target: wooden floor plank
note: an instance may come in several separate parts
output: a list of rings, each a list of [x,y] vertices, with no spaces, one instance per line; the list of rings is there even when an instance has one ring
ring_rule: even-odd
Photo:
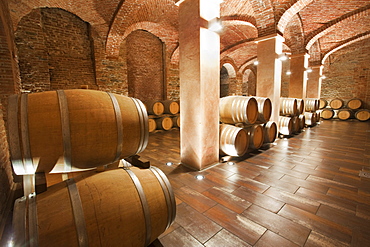
[[[176,222],[180,225],[189,233],[200,242],[204,243],[210,239],[214,235],[222,229],[222,227],[212,221],[191,207],[185,203],[179,204],[177,208],[178,213],[176,218]]]
[[[242,215],[249,219],[250,219],[262,226],[279,235],[287,239],[289,239],[294,243],[299,246],[303,246],[307,238],[310,233],[310,229],[298,224],[279,215],[271,212],[256,205],[253,205],[246,210]]]
[[[291,220],[301,225],[318,232],[330,238],[332,238],[341,242],[347,243],[351,243],[352,237],[352,230],[349,228],[313,214],[290,205],[285,205],[279,212],[278,214]]]
[[[296,244],[295,244],[290,241],[271,231],[266,231],[266,232],[258,241],[254,246],[259,247],[274,247],[278,246],[291,247],[296,247],[301,246]]]
[[[370,122],[349,121],[321,121],[320,125],[305,129],[300,133],[288,138],[276,139],[275,143],[267,145],[242,157],[228,157],[219,164],[200,172],[181,165],[179,134],[179,129],[151,133],[147,149],[140,155],[162,170],[169,178],[175,193],[178,210],[175,222],[156,242],[165,246],[320,246],[367,246],[370,241],[367,230],[370,219],[370,178],[359,177],[359,171],[365,167],[370,167],[370,134]],[[194,178],[196,174],[205,174],[205,180],[198,181]],[[166,161],[174,162],[172,166],[165,166]],[[235,162],[230,166],[226,161]]]
[[[264,233],[267,229],[252,221],[246,217],[236,213],[220,205],[216,205],[216,206],[208,210],[205,215],[238,237],[249,244],[254,245],[257,241]]]
[[[219,232],[211,239],[207,242],[205,244],[206,247],[221,247],[219,246],[226,247],[237,247],[235,246],[242,247],[251,247],[251,245],[250,245],[233,234],[228,231],[224,229]]]

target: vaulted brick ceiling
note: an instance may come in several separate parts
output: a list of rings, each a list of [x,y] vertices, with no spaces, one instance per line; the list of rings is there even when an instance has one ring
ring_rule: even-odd
[[[308,52],[311,56],[310,63],[320,63],[323,57],[341,47],[359,40],[370,38],[370,0],[224,0],[221,4],[221,18],[224,27],[221,33],[221,57],[228,57],[234,60],[236,65],[240,68],[247,62],[256,57],[256,45],[252,41],[258,37],[276,33],[280,33],[284,36],[287,49],[294,53]],[[179,0],[9,0],[9,6],[13,23],[15,30],[21,18],[29,13],[32,9],[42,7],[61,8],[74,14],[90,24],[93,30],[105,41],[107,56],[118,56],[120,43],[125,39],[130,32],[139,29],[146,30],[157,36],[169,46],[167,50],[172,54],[178,46],[178,8],[175,4]]]

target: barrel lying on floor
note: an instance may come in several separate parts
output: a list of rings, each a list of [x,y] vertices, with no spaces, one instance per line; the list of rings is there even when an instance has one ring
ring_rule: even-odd
[[[175,198],[170,183],[162,171],[155,167],[147,169],[140,169],[136,167],[122,169],[116,169],[98,173],[94,171],[52,186],[46,192],[36,195],[25,196],[15,201],[13,222],[15,246],[68,246],[129,246],[147,246],[168,228],[175,219],[176,211]]]

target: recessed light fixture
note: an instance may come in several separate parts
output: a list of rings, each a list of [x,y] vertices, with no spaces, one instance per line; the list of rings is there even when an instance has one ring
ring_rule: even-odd
[[[287,71],[286,74],[287,75],[291,75],[293,73],[291,71]]]
[[[194,177],[198,180],[203,180],[205,178],[204,175],[199,175],[201,174],[197,175]]]
[[[174,164],[171,162],[167,162],[166,165],[168,166],[172,166]]]
[[[235,163],[230,161],[226,163],[229,165],[235,165]]]
[[[257,60],[253,62],[254,65],[258,65],[259,63]]]

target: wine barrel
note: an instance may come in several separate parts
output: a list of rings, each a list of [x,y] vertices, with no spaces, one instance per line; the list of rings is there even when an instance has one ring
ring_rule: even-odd
[[[308,126],[314,126],[316,123],[317,122],[316,117],[317,116],[316,112],[305,112],[305,124]]]
[[[145,105],[147,110],[147,113],[150,115],[154,115],[158,116],[163,114],[164,112],[164,106],[162,102],[158,100],[149,100],[142,103],[146,104]]]
[[[268,121],[268,122],[262,125],[263,126],[264,134],[264,143],[273,143],[275,141],[277,134],[277,126],[275,122],[273,121]]]
[[[328,103],[327,100],[324,99],[320,99],[319,102],[319,109],[323,109],[323,108],[327,107]]]
[[[297,104],[297,100],[294,98],[280,98],[280,115],[283,116],[292,116],[296,115],[298,111]]]
[[[355,118],[360,121],[366,121],[370,119],[370,111],[366,109],[362,109],[358,110],[355,114]]]
[[[13,167],[16,174],[31,174],[35,172],[50,172],[53,168],[60,172],[67,172],[91,168],[111,163],[124,158],[140,153],[146,148],[148,140],[148,117],[144,106],[139,100],[121,95],[92,90],[78,89],[62,90],[10,96],[8,106],[8,129],[9,145]]]
[[[173,126],[176,127],[180,127],[180,116],[178,115],[173,117],[172,118]]]
[[[91,245],[96,246],[147,246],[166,230],[174,221],[176,213],[175,197],[169,181],[162,171],[154,166],[147,169],[140,169],[136,167],[110,170],[99,173],[93,172],[79,176],[51,186],[48,190],[37,195],[33,194],[17,199],[14,205],[13,221],[15,246],[37,246],[43,247],[58,246],[65,246],[74,247]]]
[[[299,115],[304,113],[305,108],[305,104],[303,99],[297,99],[297,112],[298,110],[297,114]]]
[[[164,107],[164,112],[162,112],[166,114],[170,114],[174,115],[178,113],[179,113],[180,107],[179,108],[179,103],[175,101],[169,100],[166,100],[162,101],[162,103]]]
[[[257,121],[255,122],[262,123],[266,123],[270,119],[272,112],[272,104],[270,99],[269,98],[261,97],[253,97],[256,99],[258,106],[258,112]]]
[[[334,114],[334,111],[333,110],[329,108],[326,108],[322,110],[321,113],[321,118],[325,119],[323,120],[328,120],[333,118]]]
[[[220,110],[220,120],[221,122],[230,124],[241,123],[253,124],[256,122],[258,115],[258,105],[256,100],[254,97],[238,96],[228,96],[220,99],[219,112]]]
[[[350,109],[356,110],[361,108],[362,104],[362,103],[361,99],[355,98],[351,99],[347,102],[347,107]]]
[[[291,135],[293,132],[293,125],[291,117],[279,116],[279,133],[283,135]]]
[[[171,118],[172,117],[167,116],[163,116],[155,119],[157,127],[157,129],[162,130],[170,130],[173,126],[173,122]]]
[[[254,150],[258,149],[263,145],[264,141],[264,131],[262,126],[258,124],[253,124],[255,125],[246,126],[245,129],[248,133],[249,139],[249,145],[248,149],[250,150]]]
[[[354,118],[354,111],[350,109],[339,109],[338,112],[338,117],[339,119],[344,121],[350,119],[350,118]]]
[[[329,105],[330,105],[331,108],[335,109],[339,109],[343,107],[344,103],[342,99],[337,99],[339,98],[331,100]]]
[[[301,128],[300,127],[300,121],[299,116],[293,116],[291,117],[292,121],[292,133],[296,133],[300,132]]]
[[[305,99],[305,111],[312,112],[316,112],[314,111],[318,110],[318,103],[317,99],[312,99],[309,98]]]
[[[299,115],[300,128],[301,130],[304,129],[305,125],[305,116],[306,115],[303,114]]]
[[[244,155],[247,151],[248,150],[249,138],[247,131],[242,128],[241,128],[226,124],[221,124],[220,127],[220,153],[232,156],[236,156],[239,157]]]
[[[157,129],[157,125],[155,119],[151,118],[149,118],[148,121],[148,130],[150,133],[153,132]]]

